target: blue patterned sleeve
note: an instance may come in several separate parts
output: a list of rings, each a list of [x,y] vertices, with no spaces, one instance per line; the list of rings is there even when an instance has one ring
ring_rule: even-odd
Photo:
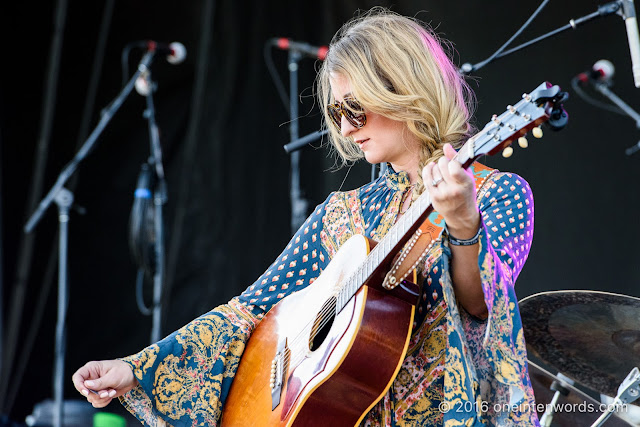
[[[500,260],[504,267],[510,270],[510,275],[514,282],[525,264],[531,247],[533,236],[533,196],[529,184],[520,176],[510,173],[497,173],[492,177],[483,190],[479,206],[485,230],[484,249],[490,248]]]
[[[486,186],[481,190],[479,204],[484,229],[481,236],[479,257],[478,261],[484,294],[489,314],[484,329],[484,336],[478,338],[474,345],[484,350],[480,352],[490,368],[481,374],[480,383],[491,384],[492,396],[486,396],[490,401],[508,403],[514,410],[489,414],[499,425],[507,422],[524,423],[535,419],[535,413],[531,410],[534,398],[527,372],[527,359],[521,319],[518,310],[518,301],[515,291],[515,282],[525,263],[530,252],[533,236],[533,218],[534,212],[533,195],[529,184],[520,176],[510,173],[496,173],[490,179]]]
[[[329,256],[321,243],[321,235],[326,202],[318,206],[293,237],[285,249],[262,275],[239,296],[201,316],[167,337],[136,354],[122,359],[131,366],[139,386],[120,398],[124,406],[145,425],[155,426],[167,423],[173,426],[202,425],[215,426],[219,421],[224,403],[245,347],[253,330],[272,306],[288,295],[307,286],[317,278],[329,262]]]
[[[519,329],[519,317],[513,315],[514,308],[517,312],[517,301],[514,288],[516,279],[522,269],[530,251],[533,237],[533,197],[531,189],[527,182],[518,175],[510,173],[494,173],[478,194],[483,227],[481,235],[478,262],[485,299],[489,314],[486,341],[491,333],[502,333]],[[518,325],[513,325],[514,320]]]
[[[318,277],[329,261],[329,255],[322,245],[321,234],[327,201],[318,206],[292,238],[284,250],[264,273],[235,300],[244,306],[258,319],[262,318],[270,309],[274,305],[284,297],[311,284]],[[330,200],[331,196],[326,200]]]
[[[531,189],[525,180],[517,175],[509,173],[492,173],[478,192],[478,204],[482,220],[479,247],[478,263],[488,316],[486,321],[480,321],[458,309],[451,285],[444,283],[445,297],[450,313],[447,324],[448,346],[446,355],[444,397],[450,408],[470,408],[463,411],[449,411],[444,416],[446,425],[472,425],[474,419],[488,425],[539,425],[533,406],[535,401],[527,371],[526,348],[514,285],[530,251],[533,235],[533,198]],[[488,402],[487,410],[481,410],[483,402]],[[465,402],[471,405],[458,406]]]

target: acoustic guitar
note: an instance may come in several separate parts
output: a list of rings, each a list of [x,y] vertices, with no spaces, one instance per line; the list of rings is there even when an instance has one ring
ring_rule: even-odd
[[[308,287],[283,299],[268,312],[253,333],[246,347],[223,409],[222,426],[356,426],[387,391],[401,366],[407,351],[419,289],[416,284],[404,280],[392,289],[385,281],[394,259],[433,210],[428,194],[424,193],[377,244],[366,236],[356,235],[345,242],[319,277]],[[568,95],[546,81],[500,115],[495,115],[480,132],[469,139],[455,157],[466,168],[481,155],[492,155],[504,149],[504,156],[512,153],[511,143],[534,128],[534,136],[540,132],[539,125],[546,121],[553,130],[561,129],[567,123],[567,115],[561,105]]]

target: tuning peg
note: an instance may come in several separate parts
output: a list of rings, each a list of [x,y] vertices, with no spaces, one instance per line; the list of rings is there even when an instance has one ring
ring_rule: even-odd
[[[543,132],[540,126],[539,126],[532,129],[532,133],[535,138],[542,138],[543,134]]]
[[[527,148],[528,146],[528,141],[526,137],[522,136],[518,138],[518,143],[521,148]]]
[[[509,146],[505,148],[502,153],[503,157],[508,158],[513,154],[513,148],[510,146]]]

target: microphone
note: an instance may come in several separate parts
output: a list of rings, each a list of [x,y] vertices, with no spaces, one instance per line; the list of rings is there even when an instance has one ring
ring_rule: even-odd
[[[186,57],[186,48],[182,43],[176,42],[169,43],[169,44],[157,42],[152,40],[148,40],[146,41],[139,41],[128,44],[131,47],[137,47],[162,55],[166,55],[166,60],[170,63],[175,65],[183,62]]]
[[[615,71],[613,64],[607,60],[600,60],[595,63],[590,71],[584,72],[579,74],[572,79],[572,85],[576,92],[588,102],[598,107],[619,113],[627,115],[636,122],[636,127],[640,129],[640,115],[614,93],[610,89],[611,83],[611,79]],[[609,105],[598,102],[581,93],[579,87],[575,84],[576,82],[583,85],[588,83],[593,84],[594,89],[609,99],[614,104],[618,107],[617,109]],[[625,151],[628,156],[632,155],[640,150],[640,141],[636,144]]]
[[[640,40],[636,16],[634,2],[633,0],[620,0],[622,5],[622,16],[625,21],[626,29],[632,64],[632,71],[634,78],[635,87],[640,88]]]
[[[286,38],[273,38],[269,41],[272,45],[282,50],[296,51],[306,56],[311,58],[323,60],[325,59],[329,48],[326,46],[317,47],[303,42],[299,42]]]
[[[597,82],[608,83],[611,79],[615,73],[615,67],[609,60],[601,59],[596,62],[589,71],[583,72],[579,74],[575,77],[579,83],[584,85],[590,82]]]

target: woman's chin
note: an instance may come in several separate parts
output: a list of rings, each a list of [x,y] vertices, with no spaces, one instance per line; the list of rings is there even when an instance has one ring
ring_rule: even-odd
[[[377,164],[383,162],[385,161],[381,158],[381,157],[369,152],[365,152],[364,155],[365,160],[369,163],[372,164]]]

